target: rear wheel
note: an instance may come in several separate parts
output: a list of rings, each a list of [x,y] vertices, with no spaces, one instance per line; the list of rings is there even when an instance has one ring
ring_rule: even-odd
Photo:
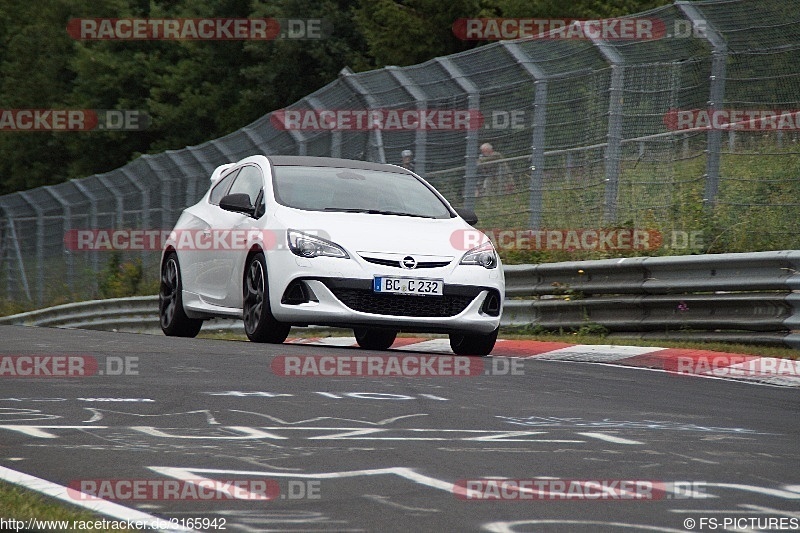
[[[354,332],[356,340],[359,346],[364,349],[375,350],[387,350],[394,342],[397,335],[397,331],[388,330],[365,328],[355,328]]]
[[[178,260],[176,252],[171,252],[166,258],[162,266],[159,294],[159,308],[160,326],[165,335],[181,337],[195,337],[199,332],[202,326],[202,320],[189,318],[184,311],[182,300],[182,285]]]
[[[277,321],[271,312],[268,289],[266,263],[263,253],[258,253],[250,257],[246,265],[243,292],[243,317],[246,335],[250,341],[264,343],[282,343],[288,336],[291,326]]]
[[[451,348],[455,354],[467,356],[484,356],[489,355],[494,347],[498,335],[499,327],[489,334],[449,334]]]

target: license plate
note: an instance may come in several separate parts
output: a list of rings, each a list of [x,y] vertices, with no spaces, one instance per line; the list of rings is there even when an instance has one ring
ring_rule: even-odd
[[[427,279],[396,277],[374,277],[373,289],[376,293],[399,294],[414,295],[439,296],[443,296],[443,280],[439,279]]]

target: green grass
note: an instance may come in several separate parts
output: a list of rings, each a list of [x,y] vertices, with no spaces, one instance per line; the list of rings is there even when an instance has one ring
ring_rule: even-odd
[[[73,522],[101,521],[104,517],[29,490],[4,482],[0,482],[0,517],[7,519],[12,518],[17,520],[26,521],[30,519],[36,519],[40,521],[68,521],[70,526],[66,529],[52,528],[48,531],[83,531],[87,529],[72,528]],[[127,531],[127,528],[121,529],[100,528],[91,530],[99,532]]]
[[[601,161],[568,173],[562,168],[547,169],[543,187],[541,229],[599,229],[632,228],[660,231],[668,245],[673,232],[699,232],[702,238],[698,246],[673,249],[663,247],[648,251],[629,251],[537,250],[519,251],[499,250],[505,264],[517,264],[643,256],[680,255],[694,253],[724,253],[800,249],[800,234],[796,230],[796,222],[800,217],[800,155],[796,146],[786,143],[779,147],[771,136],[762,136],[738,143],[736,152],[725,152],[721,155],[719,189],[716,206],[712,209],[704,202],[706,159],[701,152],[694,152],[681,159],[673,152],[666,161],[639,160],[630,153],[622,163],[619,184],[616,223],[604,221],[605,178]],[[502,196],[477,198],[475,208],[481,229],[523,229],[529,227],[529,191],[519,190]],[[517,178],[526,181],[529,175],[522,171]]]

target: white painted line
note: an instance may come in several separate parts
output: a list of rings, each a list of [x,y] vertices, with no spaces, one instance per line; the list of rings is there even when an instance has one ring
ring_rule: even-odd
[[[536,356],[536,360],[576,360],[592,362],[604,362],[620,360],[663,350],[663,348],[656,347],[623,346],[615,345],[578,345],[559,349]]]
[[[358,346],[354,337],[329,337],[315,340],[310,342],[303,342],[297,344],[315,345],[330,346],[345,347]]]
[[[405,351],[422,351],[427,352],[453,354],[448,339],[440,338],[438,339],[433,339],[395,348],[394,350]]]
[[[643,442],[627,439],[603,433],[587,432],[579,432],[576,434],[588,437],[594,438],[608,442],[619,444],[638,445],[644,444]]]
[[[35,438],[59,438],[58,436],[44,429],[84,429],[88,426],[47,426],[5,425],[0,425],[0,429],[5,429],[19,432]],[[89,426],[91,427],[95,427],[99,429],[107,429],[109,426]]]
[[[43,494],[68,503],[112,518],[121,521],[127,521],[147,523],[150,528],[166,531],[180,531],[189,532],[196,531],[169,522],[169,520],[158,518],[149,514],[111,502],[103,500],[79,500],[70,495],[67,488],[49,481],[4,467],[0,465],[0,479]]]
[[[166,467],[149,466],[149,469],[162,475],[176,479],[186,481],[198,478],[198,474],[217,474],[266,477],[284,477],[306,479],[339,479],[365,476],[390,475],[396,475],[422,485],[453,493],[454,484],[418,473],[409,468],[401,467],[318,473],[309,473],[262,471],[236,470],[199,468]]]

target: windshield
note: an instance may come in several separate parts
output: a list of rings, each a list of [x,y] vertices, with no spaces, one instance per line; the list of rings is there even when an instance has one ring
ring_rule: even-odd
[[[273,171],[273,181],[276,201],[285,206],[306,210],[374,213],[431,218],[451,218],[452,214],[439,197],[427,186],[412,175],[371,170],[362,170],[326,167],[274,166]]]

